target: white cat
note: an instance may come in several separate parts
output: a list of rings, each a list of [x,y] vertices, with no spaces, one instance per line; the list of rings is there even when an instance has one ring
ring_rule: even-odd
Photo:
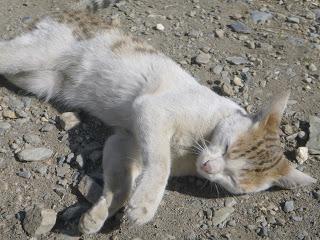
[[[289,188],[315,183],[315,179],[291,167],[283,154],[279,141],[278,128],[289,94],[285,94],[273,102],[267,111],[261,112],[255,117],[249,116],[244,109],[232,101],[216,94],[208,88],[199,84],[193,77],[173,61],[144,42],[124,33],[116,27],[114,23],[107,23],[91,14],[83,12],[70,12],[41,19],[31,31],[9,41],[0,41],[0,73],[5,75],[12,83],[41,97],[58,101],[69,106],[80,108],[99,118],[107,125],[117,127],[117,132],[106,141],[103,154],[104,188],[101,198],[80,220],[80,230],[84,233],[93,233],[99,231],[107,218],[112,215],[128,201],[127,214],[130,220],[137,224],[144,224],[152,219],[162,198],[169,176],[197,175],[218,183],[232,193],[244,193],[261,191],[275,185]],[[96,0],[100,5],[105,1]],[[193,153],[198,148],[198,154]]]

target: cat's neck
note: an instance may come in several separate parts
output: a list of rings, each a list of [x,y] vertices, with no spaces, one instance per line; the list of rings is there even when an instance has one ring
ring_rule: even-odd
[[[207,112],[204,116],[202,127],[203,128],[199,130],[200,135],[210,137],[214,131],[214,130],[219,123],[232,116],[239,116],[239,118],[243,117],[247,115],[246,111],[239,105],[231,100],[225,97],[220,96],[212,92],[210,97],[209,100],[211,103],[208,107]],[[202,136],[197,136],[200,137]]]

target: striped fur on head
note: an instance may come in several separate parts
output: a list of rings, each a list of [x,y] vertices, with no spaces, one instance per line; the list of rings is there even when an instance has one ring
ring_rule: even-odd
[[[269,108],[261,112],[249,122],[248,117],[239,115],[233,116],[219,126],[216,135],[224,140],[219,142],[214,139],[213,141],[216,146],[209,146],[208,151],[203,153],[199,159],[198,168],[201,175],[212,181],[218,182],[228,190],[235,193],[244,193],[261,191],[275,185],[285,188],[292,188],[310,184],[315,182],[316,180],[308,175],[293,168],[285,156],[280,143],[279,131],[279,127],[286,104],[289,97],[289,93],[285,93],[273,101]],[[225,149],[225,151],[218,151],[215,149]]]

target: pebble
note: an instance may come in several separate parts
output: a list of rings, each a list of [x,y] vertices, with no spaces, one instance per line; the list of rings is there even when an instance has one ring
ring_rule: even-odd
[[[219,29],[215,30],[215,36],[222,39],[223,37],[224,39],[224,31],[222,29]]]
[[[252,31],[248,26],[243,23],[239,21],[237,21],[228,26],[230,27],[232,31],[239,33],[250,34]]]
[[[233,96],[234,94],[234,93],[233,89],[230,84],[226,83],[224,83],[222,87],[222,91],[224,95],[229,96]]]
[[[311,154],[320,154],[320,118],[316,116],[310,116],[309,119],[309,125],[310,123],[309,132],[310,132],[309,137],[309,141],[308,141],[306,146],[308,147],[310,155]]]
[[[79,118],[77,114],[72,112],[66,112],[62,114],[61,115],[59,118],[59,122],[61,127],[66,131],[67,131],[73,128],[79,124],[80,122]]]
[[[271,13],[259,11],[255,10],[256,11],[252,11],[251,16],[251,18],[255,24],[259,23],[263,24],[267,21],[271,19],[274,16]]]
[[[4,169],[8,166],[8,162],[7,158],[0,158],[0,170],[3,169]]]
[[[234,208],[232,207],[224,207],[214,212],[214,215],[211,221],[213,226],[216,226],[223,222],[234,212]]]
[[[34,161],[41,161],[49,159],[53,154],[53,151],[47,148],[42,147],[40,148],[31,148],[25,149],[19,152],[17,156],[20,161],[25,161],[29,162]]]
[[[203,65],[201,64],[206,64],[210,61],[211,55],[207,53],[201,53],[195,58],[195,62],[198,64]]]
[[[265,227],[262,227],[258,233],[259,236],[266,237],[268,236],[268,229],[265,225]]]
[[[17,173],[18,176],[24,178],[28,179],[31,178],[31,174],[30,171],[29,171],[25,169],[21,169],[20,172]]]
[[[315,199],[320,200],[320,190],[316,190],[318,191],[315,191],[312,193]]]
[[[290,200],[291,201],[286,201],[283,206],[283,211],[287,213],[293,211],[294,209],[294,201]]]
[[[303,164],[304,162],[308,160],[309,155],[308,154],[308,148],[306,147],[299,147],[296,151],[296,159],[299,164]]]
[[[23,136],[23,138],[25,142],[30,144],[33,145],[37,145],[41,143],[42,141],[40,137],[38,135],[34,134],[27,134]]]
[[[240,77],[236,76],[234,76],[233,83],[237,86],[243,87],[241,86],[243,86],[242,79]]]
[[[12,127],[11,126],[8,122],[3,121],[0,121],[0,134],[1,134],[5,132]]]
[[[54,130],[54,126],[50,124],[46,124],[39,130],[42,132],[50,132]]]
[[[230,57],[226,58],[226,61],[231,64],[234,65],[242,65],[247,64],[250,62],[246,59],[242,57],[234,56],[232,57]]]
[[[17,117],[16,113],[14,111],[8,110],[4,110],[2,114],[4,118],[11,119],[16,119]]]
[[[83,158],[81,154],[77,155],[77,156],[75,160],[76,163],[79,168],[82,169],[84,167],[85,163]]]
[[[312,72],[314,72],[318,70],[316,66],[314,65],[316,64],[311,63],[313,64],[308,65],[308,69]]]
[[[212,70],[216,75],[220,75],[223,69],[223,66],[221,65],[216,65]]]
[[[28,235],[31,236],[37,236],[48,233],[54,226],[56,222],[56,213],[54,210],[50,209],[45,209],[38,207],[40,206],[35,205],[31,210],[27,211],[25,217],[23,221],[23,228]]]
[[[292,220],[296,222],[300,222],[304,219],[302,217],[298,216],[292,216]]]
[[[157,23],[159,24],[156,24],[156,29],[160,31],[164,31],[165,29],[165,28],[161,23]]]
[[[78,189],[81,194],[91,203],[95,203],[100,197],[102,193],[102,187],[97,183],[92,178],[87,175],[85,175],[81,180],[78,185]]]
[[[47,173],[48,167],[44,165],[39,165],[41,166],[37,166],[35,170],[35,172],[41,174],[43,176],[45,176]]]
[[[300,24],[298,23],[300,23],[300,19],[298,17],[290,16],[292,17],[287,17],[287,22],[292,23]]]

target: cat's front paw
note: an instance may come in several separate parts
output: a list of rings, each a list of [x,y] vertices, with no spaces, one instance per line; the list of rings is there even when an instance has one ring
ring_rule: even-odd
[[[142,225],[150,221],[151,221],[155,214],[156,210],[154,207],[149,206],[145,205],[141,205],[135,206],[129,205],[127,209],[127,216],[130,223],[138,225]]]
[[[84,234],[90,234],[97,233],[101,228],[104,222],[99,219],[95,219],[90,213],[84,213],[80,219],[78,228],[80,232]]]

